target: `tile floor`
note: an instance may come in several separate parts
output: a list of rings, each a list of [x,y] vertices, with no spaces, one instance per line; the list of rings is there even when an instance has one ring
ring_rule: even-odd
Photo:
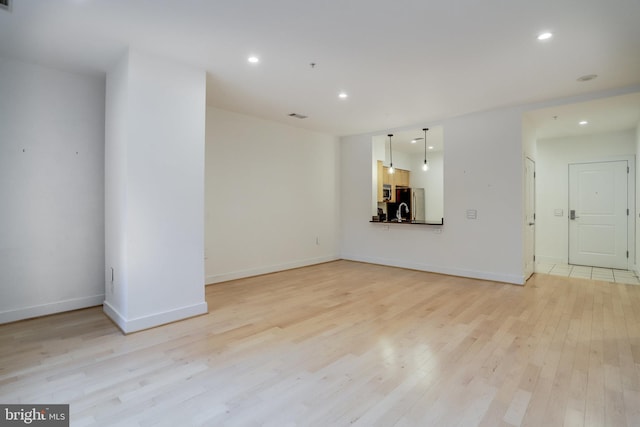
[[[640,285],[640,281],[633,271],[609,269],[603,268],[582,266],[578,266],[563,264],[536,263],[535,268],[535,273],[541,273],[569,277],[573,277],[627,284],[633,284]]]

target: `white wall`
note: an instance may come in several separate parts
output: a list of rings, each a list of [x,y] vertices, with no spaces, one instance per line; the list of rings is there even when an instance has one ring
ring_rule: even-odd
[[[636,205],[635,226],[636,233],[635,240],[635,256],[633,270],[635,270],[636,274],[640,273],[640,261],[638,258],[640,255],[640,238],[637,234],[640,229],[640,198],[638,193],[640,192],[640,174],[636,169],[635,183],[636,181],[635,207]],[[635,130],[635,155],[637,159],[640,152],[640,124],[639,122]]]
[[[385,145],[386,145],[383,138],[375,137],[372,140],[372,158],[371,169],[372,176],[371,199],[371,216],[378,215],[378,206],[379,208],[378,200],[378,173],[377,162],[382,161],[383,165],[386,165],[386,155]]]
[[[570,163],[576,163],[606,160],[624,160],[635,157],[636,147],[636,138],[634,130],[590,135],[585,136],[538,140],[537,145],[536,180],[536,262],[568,263],[568,168]],[[563,216],[555,216],[554,211],[562,208]]]
[[[101,304],[104,297],[104,205],[103,201],[104,117],[104,79],[65,72],[0,57],[0,323]]]
[[[521,109],[511,108],[462,116],[442,122],[444,130],[444,227],[401,224],[369,224],[371,200],[371,167],[372,155],[370,134],[356,135],[342,138],[341,148],[342,164],[341,205],[342,209],[341,248],[343,258],[513,283],[523,283],[522,226],[523,205],[522,200],[522,132]],[[467,209],[477,209],[477,220],[465,219]]]
[[[126,56],[112,68],[108,75],[106,92],[105,155],[105,165],[109,165],[106,171],[105,194],[105,260],[106,266],[104,279],[106,286],[105,291],[106,297],[105,302],[119,312],[128,313],[128,302],[127,293],[123,291],[127,285],[127,228],[126,224],[127,214],[127,147],[128,135],[127,118],[129,114],[128,104],[129,57]],[[116,285],[122,288],[123,292],[116,292]]]
[[[340,214],[338,205],[340,163],[337,138],[331,136],[210,107],[207,112],[205,208],[206,226],[206,283],[213,283],[338,259],[338,231]],[[369,164],[367,192],[371,193],[371,162]],[[369,162],[371,158],[371,145],[369,140]]]
[[[528,157],[535,162],[537,155],[537,139],[535,126],[527,116],[523,114],[522,120],[523,124],[522,131],[523,155],[523,161],[524,163],[524,158]]]
[[[107,76],[106,160],[106,235],[107,297],[104,305],[105,311],[124,332],[131,332],[207,312],[204,296],[204,176],[205,98],[206,84],[204,71],[135,51],[129,51]],[[111,284],[110,267],[115,268],[115,280]]]

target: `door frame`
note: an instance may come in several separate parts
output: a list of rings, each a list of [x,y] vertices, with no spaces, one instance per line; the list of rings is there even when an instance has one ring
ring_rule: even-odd
[[[629,169],[627,176],[627,204],[629,211],[627,218],[627,248],[629,255],[627,265],[628,270],[636,270],[636,220],[636,183],[635,156],[604,156],[606,157],[581,161],[579,159],[568,162],[567,169],[567,207],[566,211],[567,215],[567,255],[566,262],[569,266],[569,228],[568,223],[569,219],[569,199],[570,195],[569,180],[569,167],[573,164],[580,164],[597,163],[621,161],[627,161]]]
[[[536,178],[535,180],[536,161],[526,155],[524,163],[525,178],[525,200],[524,207],[525,211],[524,220],[524,267],[524,281],[528,280],[535,272],[535,237],[536,201]],[[532,204],[533,216],[533,225],[529,224],[530,220],[527,216],[527,202],[530,196],[532,197],[533,205]],[[528,191],[529,187],[527,184],[528,175],[527,174],[527,167],[529,164],[532,168],[532,195]],[[529,231],[528,227],[533,227],[533,235],[530,244],[532,248],[527,248],[527,235]],[[529,255],[534,259],[530,260],[533,264],[531,269],[527,271],[527,259]],[[529,254],[529,249],[531,253]]]

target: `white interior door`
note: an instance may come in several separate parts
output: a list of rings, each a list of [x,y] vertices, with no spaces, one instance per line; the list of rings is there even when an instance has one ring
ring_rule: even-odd
[[[627,225],[628,221],[627,191],[628,167],[627,160],[606,162],[575,164],[569,164],[569,263],[573,264],[621,269],[628,269]]]
[[[524,235],[525,245],[525,260],[524,267],[525,281],[533,274],[535,266],[535,164],[531,159],[525,158],[525,227]]]

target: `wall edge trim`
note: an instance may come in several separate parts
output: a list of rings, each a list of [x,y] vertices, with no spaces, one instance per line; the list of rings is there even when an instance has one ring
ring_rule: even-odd
[[[524,275],[514,275],[474,270],[451,268],[419,263],[372,257],[365,257],[348,254],[343,254],[342,259],[394,267],[396,267],[441,274],[491,281],[520,285],[524,285],[525,281]]]
[[[170,310],[130,319],[128,319],[116,310],[112,305],[105,301],[103,307],[104,313],[120,328],[123,333],[127,334],[144,330],[197,316],[208,313],[208,305],[204,301],[199,303]]]
[[[0,324],[8,323],[38,317],[69,311],[103,305],[105,294],[97,294],[99,295],[88,296],[52,302],[38,305],[24,307],[0,312]]]
[[[256,276],[293,269],[328,262],[335,261],[341,258],[337,255],[330,255],[328,256],[309,258],[280,264],[276,264],[237,271],[212,275],[206,277],[206,283],[207,285]]]

